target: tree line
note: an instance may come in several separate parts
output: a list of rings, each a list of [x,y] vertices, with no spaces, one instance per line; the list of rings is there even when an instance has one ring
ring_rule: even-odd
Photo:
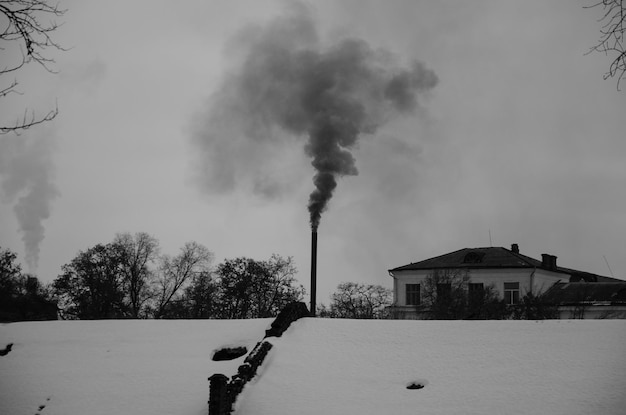
[[[265,261],[242,257],[225,260],[217,266],[213,265],[214,255],[208,248],[196,242],[186,242],[176,255],[160,254],[158,239],[142,231],[135,234],[125,233],[117,234],[112,242],[93,246],[80,252],[68,263],[62,266],[62,273],[50,284],[42,286],[34,276],[25,276],[16,262],[16,255],[8,250],[3,250],[0,265],[0,294],[2,301],[0,320],[10,321],[33,319],[17,309],[30,307],[21,298],[32,292],[55,309],[63,319],[183,318],[218,318],[237,319],[274,317],[289,302],[302,300],[305,290],[295,279],[297,270],[291,257],[285,258],[275,254]],[[37,289],[27,289],[29,281]]]
[[[62,272],[50,284],[42,285],[35,276],[22,273],[16,254],[8,250],[0,251],[0,321],[10,321],[57,318],[70,319],[175,319],[217,318],[224,319],[240,319],[274,317],[290,302],[302,300],[306,291],[296,280],[297,270],[292,258],[275,254],[265,261],[242,257],[227,259],[215,267],[213,252],[197,242],[187,242],[175,256],[160,253],[158,239],[144,232],[134,234],[120,233],[109,243],[100,243],[81,251],[68,263],[61,267]],[[336,292],[331,295],[329,305],[320,304],[320,317],[366,319],[385,318],[393,296],[391,290],[381,286],[346,282],[338,285]]]
[[[22,272],[21,266],[17,262],[17,258],[16,254],[6,249],[0,249],[0,321],[42,320],[55,319],[57,315],[57,309],[50,292],[47,287],[43,286],[36,277]]]
[[[158,240],[144,232],[133,234],[126,233],[117,235],[111,243],[97,245],[80,253],[69,263],[62,267],[63,273],[52,282],[52,289],[64,318],[92,319],[107,318],[259,318],[275,316],[286,303],[301,300],[305,290],[295,282],[296,269],[292,259],[273,254],[268,260],[261,261],[243,257],[226,260],[217,266],[213,266],[214,254],[204,246],[195,242],[187,242],[175,256],[160,254]]]

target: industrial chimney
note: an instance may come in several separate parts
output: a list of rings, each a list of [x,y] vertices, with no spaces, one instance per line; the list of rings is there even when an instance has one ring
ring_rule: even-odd
[[[311,303],[310,306],[310,310],[311,316],[315,317],[316,313],[316,273],[317,251],[317,230],[312,228],[311,257],[311,276],[310,291],[311,289],[310,298]]]

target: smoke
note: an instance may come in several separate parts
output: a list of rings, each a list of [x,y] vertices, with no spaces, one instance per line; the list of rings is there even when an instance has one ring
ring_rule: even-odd
[[[45,229],[42,222],[50,216],[50,207],[52,200],[60,194],[52,182],[52,174],[53,166],[51,158],[52,138],[22,135],[20,136],[0,136],[0,192],[3,202],[12,204],[19,226],[25,251],[25,259],[30,272],[35,272],[38,265],[40,245],[44,238]]]
[[[361,39],[344,39],[328,45],[320,41],[312,16],[304,6],[296,3],[286,15],[278,17],[264,26],[249,27],[229,43],[229,52],[235,63],[215,95],[206,131],[197,135],[196,140],[205,151],[213,171],[204,171],[214,177],[221,190],[234,187],[240,177],[239,168],[262,171],[262,166],[274,150],[284,145],[280,138],[280,131],[305,140],[304,150],[315,171],[313,179],[314,189],[310,195],[308,205],[311,226],[315,231],[336,187],[338,178],[358,174],[355,158],[351,152],[357,145],[360,135],[375,134],[379,127],[397,115],[414,111],[419,105],[418,97],[433,88],[439,82],[434,72],[417,61],[404,66],[388,51],[374,48]],[[241,158],[246,162],[238,163]]]

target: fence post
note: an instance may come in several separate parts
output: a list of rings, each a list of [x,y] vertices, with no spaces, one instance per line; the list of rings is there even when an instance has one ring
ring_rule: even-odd
[[[228,404],[227,400],[227,387],[228,377],[222,374],[215,374],[208,378],[210,383],[209,390],[209,415],[222,415],[226,413],[225,408],[226,410]]]

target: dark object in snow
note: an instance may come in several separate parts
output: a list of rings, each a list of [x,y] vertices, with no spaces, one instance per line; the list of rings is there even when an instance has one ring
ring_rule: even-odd
[[[274,346],[266,341],[260,341],[246,357],[243,364],[239,366],[237,373],[229,380],[224,374],[215,374],[208,378],[210,384],[209,411],[209,415],[226,415],[232,413],[234,403],[248,381],[256,375],[258,367],[261,365],[269,351]],[[280,337],[292,323],[302,317],[306,317],[310,315],[305,303],[301,302],[291,302],[284,307],[266,332],[265,337]],[[214,354],[213,360],[217,360],[218,353],[226,349],[222,349]]]
[[[233,360],[242,356],[246,354],[248,350],[246,347],[236,347],[234,348],[225,348],[215,351],[212,357],[212,361],[218,361]]]
[[[13,343],[9,343],[4,349],[0,350],[0,356],[4,356],[8,354],[12,349]]]
[[[230,413],[230,411],[227,411],[226,404],[228,401],[227,391],[228,377],[222,374],[215,374],[208,378],[210,383],[209,390],[209,415],[220,415]]]
[[[265,337],[281,337],[283,333],[287,330],[291,323],[302,317],[306,317],[310,314],[304,302],[291,302],[284,307],[273,322],[271,324],[271,328],[267,330]]]
[[[233,405],[237,397],[242,391],[246,383],[255,376],[258,368],[262,363],[269,351],[274,346],[266,340],[258,343],[246,358],[243,365],[239,366],[238,371],[229,382],[227,377],[222,374],[215,374],[208,378],[210,383],[209,392],[209,415],[224,415],[231,414],[233,410]]]
[[[423,389],[427,384],[428,386],[428,381],[425,379],[414,379],[406,384],[406,388],[412,390],[416,390]]]

